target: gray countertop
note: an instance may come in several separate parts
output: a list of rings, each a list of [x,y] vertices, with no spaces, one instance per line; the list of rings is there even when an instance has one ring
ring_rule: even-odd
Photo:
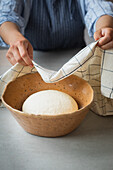
[[[80,126],[74,131],[68,135],[63,137],[55,138],[47,138],[35,136],[28,133],[23,130],[13,117],[9,111],[5,108],[0,108],[0,170],[73,170],[77,169],[78,170],[113,170],[113,116],[105,117],[101,117],[91,112],[89,112],[84,120]],[[67,61],[75,54],[76,50],[67,50],[69,51],[45,52],[34,52],[34,59],[38,64],[42,66],[50,69],[57,70]],[[0,75],[6,71],[11,67],[7,60],[5,56],[7,50],[2,50],[1,48],[0,53]]]

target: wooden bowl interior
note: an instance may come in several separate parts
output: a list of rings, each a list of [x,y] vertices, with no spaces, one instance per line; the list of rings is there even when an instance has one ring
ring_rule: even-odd
[[[13,81],[8,84],[3,95],[3,98],[5,102],[13,108],[21,111],[23,103],[26,99],[28,97],[32,94],[39,91],[51,89],[54,90],[58,90],[66,93],[73,97],[77,102],[80,109],[90,104],[93,98],[93,91],[89,84],[84,80],[74,75],[72,75],[63,80],[60,81],[55,83],[46,83],[42,80],[41,76],[37,73],[31,73],[33,74],[28,74],[20,77]]]

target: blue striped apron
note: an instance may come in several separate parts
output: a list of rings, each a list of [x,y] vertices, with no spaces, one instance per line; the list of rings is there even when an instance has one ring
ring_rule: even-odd
[[[25,36],[31,43],[35,51],[36,50],[52,50],[59,49],[78,48],[82,48],[85,46],[84,37],[84,24],[83,24],[79,9],[78,4],[76,0],[33,0],[31,11],[29,19],[27,26],[25,30]]]

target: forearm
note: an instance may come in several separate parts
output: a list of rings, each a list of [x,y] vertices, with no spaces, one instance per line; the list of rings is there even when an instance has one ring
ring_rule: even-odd
[[[21,38],[19,37],[23,38],[22,37],[24,38],[22,34],[20,32],[18,27],[15,23],[9,22],[4,22],[0,27],[0,35],[5,42],[6,43],[9,45],[12,45],[13,44]]]
[[[102,16],[97,20],[96,25],[96,31],[102,28],[109,27],[109,28],[113,28],[113,17],[108,15],[103,15],[105,16]]]

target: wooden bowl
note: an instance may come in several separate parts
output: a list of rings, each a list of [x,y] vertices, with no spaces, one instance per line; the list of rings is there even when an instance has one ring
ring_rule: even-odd
[[[20,77],[9,83],[6,87],[3,93],[2,97],[2,101],[7,108],[7,109],[11,111],[12,114],[20,125],[24,128],[24,130],[32,134],[40,136],[53,137],[62,136],[67,134],[71,132],[78,127],[85,117],[90,107],[93,100],[93,91],[90,85],[84,80],[74,75],[72,75],[56,83],[46,83],[42,80],[41,76],[37,73],[32,73]],[[77,102],[79,107],[79,110],[75,112],[67,114],[53,115],[39,115],[23,113],[21,110],[22,109],[22,105],[26,98],[32,94],[36,92],[44,90],[49,90],[47,89],[58,90],[64,92],[68,94],[74,98]]]

